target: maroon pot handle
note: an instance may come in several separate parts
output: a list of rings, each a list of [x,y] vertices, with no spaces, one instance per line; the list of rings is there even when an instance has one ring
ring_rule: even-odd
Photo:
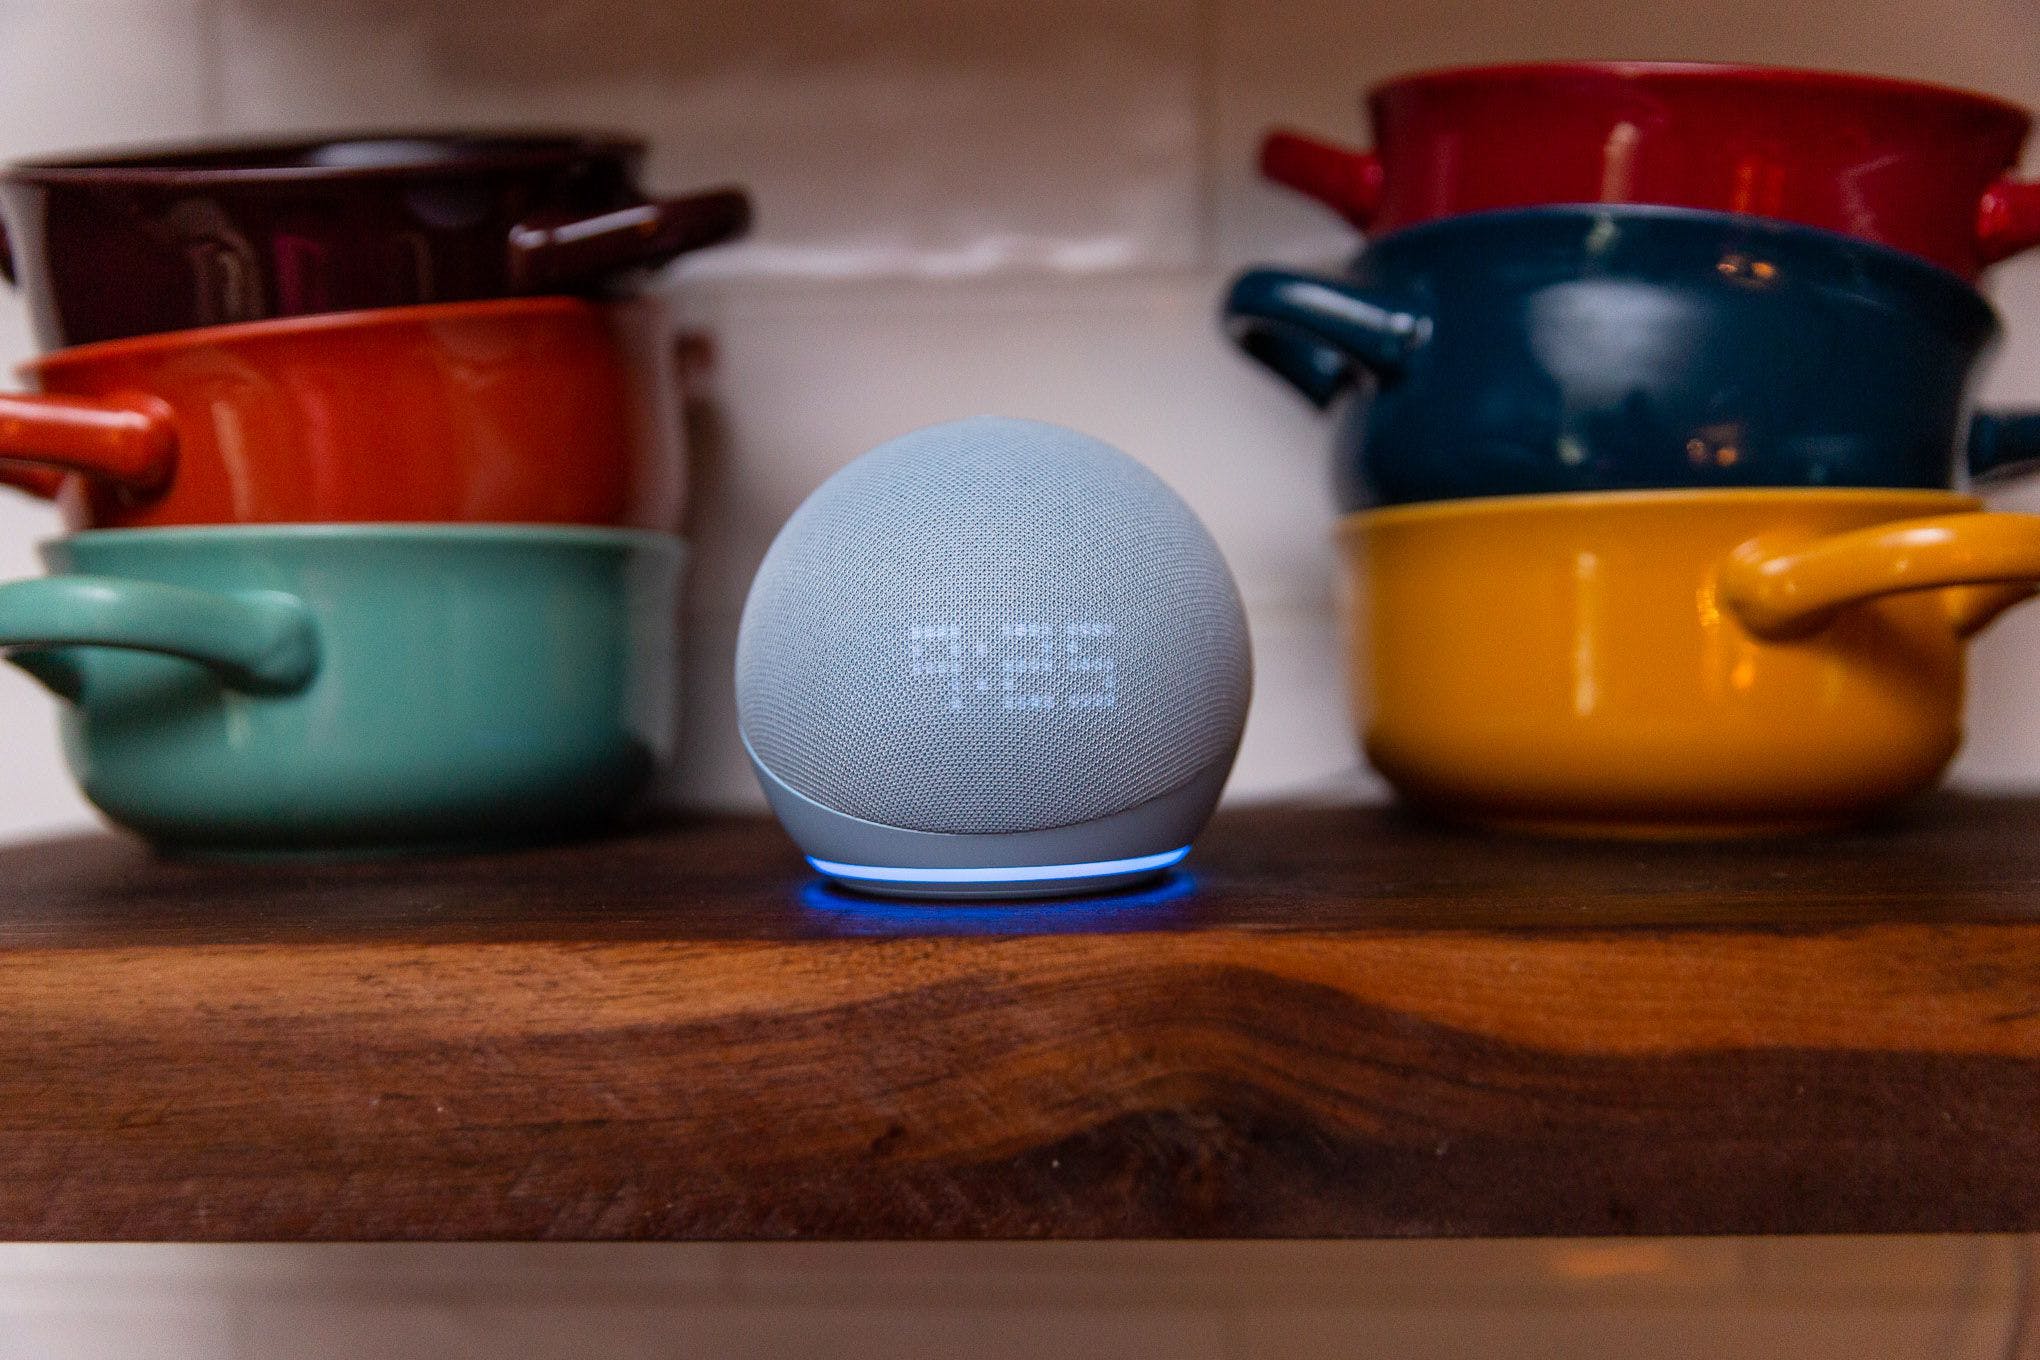
[[[525,219],[511,229],[508,246],[512,285],[524,293],[570,291],[626,269],[659,267],[685,253],[743,236],[751,224],[751,207],[747,195],[737,187],[723,187],[679,198],[658,200],[593,216],[562,213]]]
[[[0,482],[48,499],[54,496],[68,473],[77,473],[112,482],[134,493],[145,495],[165,488],[175,468],[178,447],[174,417],[166,403],[145,395],[104,400],[51,395],[0,394]]]
[[[1977,247],[1982,264],[1992,264],[2040,244],[2040,182],[2004,178],[1997,181],[1985,193],[1980,205],[1977,222]]]
[[[1384,175],[1380,159],[1372,152],[1355,150],[1288,129],[1274,129],[1263,138],[1258,165],[1263,178],[1295,190],[1326,205],[1363,231],[1370,226],[1379,208]]]

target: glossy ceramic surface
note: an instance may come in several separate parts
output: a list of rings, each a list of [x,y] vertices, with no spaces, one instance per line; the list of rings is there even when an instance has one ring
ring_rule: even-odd
[[[311,141],[229,144],[16,164],[0,172],[0,212],[6,223],[9,276],[21,287],[38,341],[45,348],[270,318],[532,294],[598,291],[620,272],[653,266],[742,234],[749,223],[749,200],[733,188],[655,200],[635,184],[644,146],[633,139],[577,133],[497,135],[393,131]]]
[[[1263,145],[1265,175],[1321,200],[1366,230],[1380,233],[1458,214],[1543,204],[1606,202],[1658,204],[1760,215],[1842,232],[1920,255],[1966,277],[2040,241],[2040,186],[2011,178],[2030,124],[2026,111],[1995,98],[1917,82],[1794,69],[1681,63],[1556,63],[1453,69],[1408,76],[1379,85],[1367,95],[1376,149],[1359,152],[1290,132],[1272,133]]]
[[[1933,785],[1960,743],[1965,638],[2040,582],[2040,516],[1982,513],[1974,500],[1951,493],[1763,490],[1528,497],[1402,507],[1347,516],[1340,535],[1351,591],[1351,674],[1355,719],[1371,762],[1410,801],[1458,818],[1548,831],[1627,835],[1723,835],[1794,831],[1852,820]]]
[[[677,451],[643,448],[631,385],[600,309],[588,303],[557,297],[396,309],[193,331],[63,350],[25,365],[24,376],[45,395],[0,395],[0,477],[36,494],[58,495],[72,527],[144,527],[237,523],[428,521],[544,522],[649,527],[681,475]]]
[[[1321,404],[1357,381],[1336,441],[1341,508],[1498,495],[1641,488],[1822,485],[1952,488],[1959,476],[2032,459],[2040,429],[2032,420],[1992,420],[1979,430],[1959,471],[1956,450],[1967,428],[1970,381],[1998,330],[1994,312],[1970,286],[1907,255],[1815,230],[1677,208],[1544,208],[1450,219],[1374,241],[1344,277],[1255,269],[1233,283],[1225,316],[1240,345]]]
[[[656,534],[580,529],[366,526],[86,533],[46,547],[52,577],[0,585],[0,648],[62,696],[65,750],[84,792],[109,818],[167,848],[220,853],[369,852],[529,840],[599,825],[628,803],[672,750],[680,540]]]

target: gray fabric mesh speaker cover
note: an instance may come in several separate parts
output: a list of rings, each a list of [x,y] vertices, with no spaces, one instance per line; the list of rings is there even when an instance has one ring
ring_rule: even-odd
[[[831,477],[790,517],[762,563],[745,606],[737,651],[736,686],[740,726],[755,756],[786,784],[826,807],[869,821],[925,832],[998,833],[1073,825],[1124,810],[1179,787],[1237,747],[1252,684],[1246,623],[1232,577],[1204,525],[1158,477],[1105,443],[1050,424],[986,416],[925,429],[880,446]]]

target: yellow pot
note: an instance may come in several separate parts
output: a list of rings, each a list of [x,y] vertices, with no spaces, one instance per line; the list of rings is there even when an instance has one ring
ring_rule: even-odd
[[[1506,497],[1403,506],[1348,515],[1340,531],[1351,589],[1350,669],[1356,722],[1371,762],[1411,802],[1469,820],[1563,833],[1661,836],[1763,834],[1845,823],[1934,784],[1960,744],[1965,638],[2040,583],[2040,516],[1989,513],[1965,495],[1927,491],[1763,489]]]

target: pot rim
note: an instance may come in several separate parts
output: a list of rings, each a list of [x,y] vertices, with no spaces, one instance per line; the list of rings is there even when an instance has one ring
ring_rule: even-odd
[[[1515,62],[1426,68],[1389,78],[1369,86],[1364,95],[1371,102],[1403,90],[1539,77],[1591,76],[1620,81],[1757,86],[1788,85],[1968,106],[2017,125],[2022,133],[2031,126],[2031,112],[2008,99],[1952,85],[1878,74],[1748,63],[1621,59],[1600,61]]]
[[[343,545],[405,544],[531,544],[556,547],[585,547],[684,555],[689,541],[682,535],[659,530],[617,526],[481,521],[465,522],[337,521],[333,522],[181,525],[110,529],[88,529],[43,540],[38,546],[44,554],[73,547],[195,548],[292,546],[343,541]]]
[[[597,303],[574,297],[542,295],[417,304],[276,317],[182,330],[157,332],[69,346],[24,360],[14,370],[23,377],[70,371],[106,361],[224,345],[240,345],[294,339],[305,334],[337,330],[370,331],[397,328],[414,328],[469,321],[575,315],[600,319],[603,311]]]
[[[223,187],[283,187],[376,181],[460,178],[473,175],[552,168],[583,160],[615,160],[631,171],[647,149],[645,140],[620,131],[540,127],[444,128],[348,129],[283,138],[200,140],[30,158],[10,163],[0,173],[0,184],[20,185],[190,188]],[[263,163],[349,143],[419,142],[464,149],[462,155],[368,165]]]
[[[1483,496],[1417,502],[1345,512],[1338,517],[1334,535],[1347,540],[1372,528],[1416,520],[1594,510],[1654,509],[1673,508],[1680,502],[1710,509],[1745,502],[1753,509],[1797,503],[1829,506],[1868,503],[1900,509],[1892,518],[1985,511],[1984,501],[1969,492],[1923,488],[1839,487],[1742,487],[1738,488],[1649,488]]]
[[[1427,219],[1368,238],[1354,261],[1393,255],[1433,237],[1520,231],[1543,224],[1590,223],[1595,219],[1651,225],[1696,236],[1714,233],[1739,242],[1776,242],[1787,248],[1829,252],[1913,288],[1936,291],[1951,305],[1965,307],[1986,318],[1993,331],[2002,331],[2002,322],[1994,305],[1973,283],[1948,268],[1909,250],[1826,228],[1778,218],[1677,205],[1618,202],[1592,202],[1513,206]]]

